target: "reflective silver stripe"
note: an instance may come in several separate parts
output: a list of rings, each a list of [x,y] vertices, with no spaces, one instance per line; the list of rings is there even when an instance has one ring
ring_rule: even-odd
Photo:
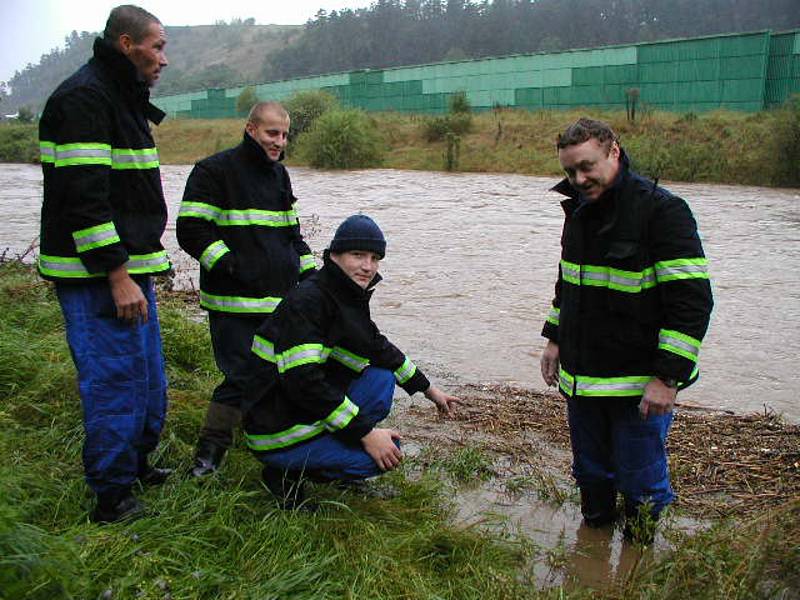
[[[272,313],[278,305],[282,299],[277,297],[250,298],[246,297],[226,296],[216,295],[200,290],[200,303],[202,307],[211,310],[216,310],[221,312],[242,313]]]
[[[333,431],[343,428],[359,413],[359,407],[346,396],[343,401],[324,421],[326,429]]]
[[[280,433],[263,435],[246,435],[248,445],[252,450],[261,451],[272,450],[293,445],[322,433],[326,429],[322,423],[318,422],[310,425],[300,424]]]
[[[552,325],[559,326],[560,322],[560,308],[556,307],[551,307],[549,314],[547,318],[547,322],[551,323]]]
[[[210,271],[220,258],[230,251],[225,242],[221,240],[217,240],[208,246],[203,252],[200,257],[200,264],[208,270]]]
[[[202,203],[184,201],[181,204],[179,211],[178,218],[192,217],[201,218],[212,221],[216,221],[219,217],[222,211],[218,208],[214,206]]]
[[[313,363],[325,363],[332,349],[313,343],[296,346],[281,353],[277,358],[278,370],[282,373],[292,368],[306,364]]]
[[[55,147],[55,143],[51,142],[44,141],[40,141],[40,163],[54,163],[56,154]]]
[[[580,266],[562,259],[560,262],[563,280],[576,285],[580,285]]]
[[[585,285],[597,287],[607,287],[612,290],[630,293],[637,293],[657,285],[654,267],[649,267],[640,272],[627,271],[606,266],[584,265],[576,265],[562,260],[562,280],[575,285]]]
[[[121,242],[114,225],[112,221],[99,225],[83,229],[72,233],[76,248],[79,253]]]
[[[660,261],[655,264],[656,276],[659,282],[664,282],[685,279],[709,279],[707,258],[702,257],[700,258],[693,258],[677,259],[666,261]]]
[[[692,337],[673,330],[662,330],[659,333],[659,344],[657,348],[668,351],[683,357],[693,362],[697,362],[701,345],[700,341]]]
[[[416,372],[416,365],[406,357],[404,363],[394,373],[396,379],[400,385],[402,385],[412,378]]]
[[[139,256],[130,256],[126,264],[127,271],[132,274],[141,274],[149,272],[165,270],[170,268],[170,264],[166,252],[162,252]]]
[[[570,374],[562,368],[559,372],[559,386],[562,391],[569,396],[628,397],[640,396],[649,382],[654,378],[648,375],[641,376],[597,377]]]
[[[159,167],[159,156],[156,148],[137,149],[139,150],[132,149],[112,148],[112,168],[117,169],[142,169],[155,168]]]
[[[71,144],[55,145],[55,167],[61,167],[83,165],[94,165],[111,166],[111,148],[109,144],[95,143],[69,143]]]
[[[273,434],[246,434],[247,444],[252,450],[263,451],[272,450],[292,445],[320,434],[326,430],[335,431],[343,428],[359,413],[359,407],[345,396],[343,402],[324,419],[311,424],[298,424],[287,430]]]
[[[294,226],[298,224],[296,210],[282,211],[270,211],[258,209],[234,210],[223,210],[216,206],[200,202],[183,201],[177,218],[194,217],[213,221],[220,226],[241,226],[258,225],[274,227]]]
[[[292,210],[290,211],[270,211],[254,209],[246,210],[223,210],[217,220],[217,224],[221,226],[252,225],[283,226],[293,226],[297,224],[296,212]]]
[[[329,356],[342,364],[359,373],[369,366],[370,362],[368,358],[361,357],[341,347],[334,347]]]
[[[38,265],[40,272],[44,275],[60,278],[92,278],[107,277],[107,272],[90,273],[83,264],[80,258],[74,257],[64,257],[40,255]],[[171,266],[165,250],[147,255],[131,255],[125,265],[130,274],[148,274],[168,270]]]
[[[251,349],[254,353],[265,360],[274,364],[278,362],[274,351],[274,346],[272,342],[258,335],[255,335]]]
[[[300,271],[301,273],[305,271],[316,267],[316,263],[313,255],[304,255],[300,256]]]

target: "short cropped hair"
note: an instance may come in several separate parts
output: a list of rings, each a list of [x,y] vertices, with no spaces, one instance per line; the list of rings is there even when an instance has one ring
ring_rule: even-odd
[[[109,15],[103,35],[106,40],[111,42],[116,43],[121,35],[126,34],[130,36],[134,43],[140,43],[148,35],[150,26],[153,23],[161,24],[160,20],[149,12],[135,5],[121,5],[114,8]]]
[[[285,119],[289,119],[289,114],[283,106],[279,102],[273,101],[263,101],[255,104],[251,109],[248,115],[247,122],[257,124],[263,122],[263,114],[271,112],[278,115]]]
[[[592,138],[596,139],[608,149],[610,149],[614,142],[618,142],[619,138],[607,123],[598,120],[582,117],[572,124],[561,134],[559,134],[556,140],[556,148],[559,150],[569,146],[581,144]]]

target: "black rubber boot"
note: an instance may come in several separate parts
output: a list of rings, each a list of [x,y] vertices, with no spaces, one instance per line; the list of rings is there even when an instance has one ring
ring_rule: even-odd
[[[138,479],[143,486],[155,486],[163,484],[173,473],[175,469],[154,467],[149,464],[147,455],[140,455],[138,467]]]
[[[219,468],[227,449],[216,444],[208,440],[201,439],[198,443],[193,466],[190,473],[193,477],[203,477],[214,474]]]
[[[581,500],[581,511],[584,518],[584,522],[590,527],[596,528],[605,526],[615,522],[618,516],[616,505],[616,498],[617,494],[613,484],[600,484],[585,484],[580,486]]]
[[[98,494],[97,503],[95,508],[90,517],[92,521],[98,524],[106,524],[131,520],[141,517],[144,513],[145,507],[128,489],[123,491],[111,492]]]
[[[281,469],[265,466],[262,470],[262,480],[269,491],[275,498],[284,510],[294,510],[298,509],[309,510],[316,509],[306,501],[305,486],[300,473],[292,471],[285,471]]]

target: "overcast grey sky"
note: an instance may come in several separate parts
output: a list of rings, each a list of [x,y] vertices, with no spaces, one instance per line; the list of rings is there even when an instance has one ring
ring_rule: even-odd
[[[103,29],[109,12],[113,7],[127,2],[123,0],[110,1],[98,0],[0,0],[0,81],[8,81],[16,70],[22,70],[29,63],[37,64],[42,55],[57,47],[64,48],[64,38],[74,31],[99,31]],[[255,18],[257,24],[301,24],[313,17],[321,7],[329,12],[334,9],[368,7],[372,0],[224,0],[211,2],[203,0],[133,0],[132,2],[153,13],[166,25],[190,25],[211,24],[219,20],[229,21],[234,18]]]

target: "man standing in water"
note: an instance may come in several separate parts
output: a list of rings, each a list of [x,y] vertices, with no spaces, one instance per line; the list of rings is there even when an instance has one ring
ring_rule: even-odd
[[[542,333],[549,340],[541,356],[541,372],[547,385],[557,385],[567,401],[573,459],[573,474],[580,488],[582,513],[588,526],[601,526],[616,521],[617,491],[625,497],[626,537],[649,543],[653,532],[652,525],[674,496],[670,483],[665,445],[677,391],[698,379],[697,359],[713,306],[707,266],[693,214],[683,200],[633,172],[613,130],[603,122],[582,118],[566,129],[557,141],[558,157],[567,177],[553,189],[568,197],[561,203],[566,215],[562,238],[562,253],[552,306]]]
[[[442,414],[448,414],[461,401],[432,385],[417,366],[381,334],[370,318],[369,303],[373,289],[382,278],[376,270],[385,253],[386,241],[378,225],[366,215],[353,215],[340,224],[324,257],[324,267],[289,293],[273,315],[257,332],[253,344],[253,377],[243,415],[248,444],[264,465],[262,475],[265,485],[285,508],[295,508],[303,499],[302,477],[318,481],[349,481],[372,477],[397,467],[403,459],[396,430],[377,427],[391,409],[395,382],[409,394],[423,392]]]
[[[142,484],[162,484],[170,471],[149,466],[148,455],[158,443],[166,412],[166,382],[156,302],[151,276],[167,272],[171,266],[160,241],[168,216],[161,185],[158,154],[147,122],[159,123],[165,114],[149,103],[149,91],[167,65],[165,29],[156,17],[137,6],[125,5],[112,9],[102,38],[95,40],[93,58],[57,88],[46,103],[39,129],[44,185],[39,272],[54,283],[65,321],[67,338],[77,370],[86,437],[82,454],[87,482],[98,498],[91,520],[102,523],[136,517],[144,508],[131,492],[137,477]]]
[[[241,144],[200,161],[189,176],[177,222],[177,238],[182,248],[200,262],[200,304],[208,312],[211,338],[216,364],[225,377],[214,391],[198,441],[192,475],[200,477],[216,472],[233,439],[233,433],[241,418],[240,407],[245,384],[244,377],[255,330],[276,307],[286,293],[297,284],[298,279],[314,272],[315,260],[301,235],[289,173],[280,161],[287,142],[290,120],[286,110],[278,102],[260,102],[251,109]]]

